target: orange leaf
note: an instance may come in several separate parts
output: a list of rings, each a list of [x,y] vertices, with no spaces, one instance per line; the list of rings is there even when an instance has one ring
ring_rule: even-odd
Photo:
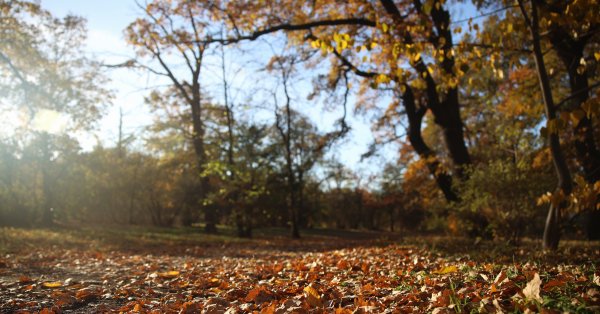
[[[274,273],[278,273],[283,270],[284,266],[284,265],[280,263],[277,263],[273,265],[273,271]]]
[[[20,276],[19,279],[19,283],[24,284],[29,283],[33,281],[30,277],[23,275],[25,276]]]
[[[253,302],[256,304],[261,304],[265,302],[267,302],[273,299],[274,298],[273,294],[264,288],[259,286],[249,291],[247,295],[244,300],[247,302]]]
[[[340,259],[336,265],[337,268],[340,269],[344,270],[349,268],[350,265],[349,264],[345,259]]]
[[[367,273],[369,271],[370,265],[368,263],[364,262],[361,265],[361,270],[365,273]]]
[[[276,308],[274,304],[273,304],[268,307],[262,309],[260,313],[263,314],[274,314],[276,310]]]

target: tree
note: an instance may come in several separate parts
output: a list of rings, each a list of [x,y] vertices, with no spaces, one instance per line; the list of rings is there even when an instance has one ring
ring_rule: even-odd
[[[331,141],[337,138],[333,136],[321,136],[308,119],[292,108],[292,96],[289,88],[294,71],[300,60],[294,55],[274,56],[267,68],[281,73],[281,83],[283,91],[284,103],[280,108],[277,97],[274,93],[275,128],[280,139],[280,144],[283,149],[284,171],[287,182],[288,195],[287,197],[291,235],[294,239],[300,237],[299,229],[302,210],[304,206],[304,198],[303,194],[305,182],[305,177],[315,164]]]
[[[519,0],[519,5],[527,26],[530,31],[534,57],[543,98],[546,116],[549,122],[556,121],[558,116],[553,97],[550,81],[544,60],[543,55],[540,36],[540,28],[537,2],[532,1],[530,11],[528,11],[523,0]],[[560,145],[560,141],[558,131],[550,129],[548,133],[548,140],[553,162],[558,180],[558,193],[568,197],[572,191],[572,177],[562,150]],[[560,234],[559,223],[561,212],[565,207],[565,202],[561,200],[557,202],[552,203],[549,210],[543,237],[543,244],[545,249],[557,249],[560,238]]]
[[[137,49],[139,58],[147,57],[158,64],[153,66],[144,64],[142,67],[159,76],[167,78],[173,85],[179,99],[189,106],[193,130],[191,139],[196,157],[198,174],[204,172],[208,161],[205,143],[205,124],[206,110],[203,104],[203,93],[201,89],[201,75],[203,62],[209,45],[205,40],[213,36],[210,23],[211,15],[200,3],[187,1],[179,1],[175,2],[158,0],[150,3],[145,7],[139,6],[145,12],[145,18],[139,18],[126,29],[128,42]],[[216,232],[217,216],[213,206],[203,206],[205,214],[205,230],[210,233]],[[210,191],[208,177],[203,177],[197,188],[201,204]],[[175,66],[171,61],[170,54],[176,54],[184,64],[187,73],[183,74],[175,70]]]
[[[593,120],[598,120],[598,110],[594,113],[593,106],[594,100],[589,98],[592,87],[589,82],[593,71],[587,67],[588,62],[600,61],[600,57],[586,58],[586,48],[595,41],[597,42],[596,32],[600,29],[600,21],[597,16],[591,13],[600,9],[598,2],[589,1],[571,4],[543,1],[539,1],[540,14],[551,21],[549,28],[549,40],[565,68],[568,78],[570,95],[556,105],[568,113],[569,117],[573,124],[573,145],[575,149],[578,162],[583,170],[583,176],[587,184],[592,187],[600,180],[600,150],[597,145],[594,129]],[[586,210],[590,211],[588,218],[587,231],[589,239],[600,239],[600,213],[592,202]]]

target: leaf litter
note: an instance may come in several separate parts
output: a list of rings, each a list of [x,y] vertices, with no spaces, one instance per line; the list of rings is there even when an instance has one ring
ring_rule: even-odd
[[[92,312],[109,313],[391,313],[485,313],[530,312],[559,313],[565,312],[592,313],[600,311],[598,250],[590,250],[588,263],[491,262],[458,255],[447,255],[416,245],[405,245],[366,241],[336,241],[343,248],[325,248],[304,243],[302,249],[285,247],[289,240],[282,240],[279,244],[266,249],[258,242],[254,247],[241,243],[222,247],[212,246],[193,249],[182,255],[180,251],[142,254],[119,250],[93,251],[82,249],[40,248],[31,252],[23,251],[4,255],[0,259],[0,313],[83,313]]]

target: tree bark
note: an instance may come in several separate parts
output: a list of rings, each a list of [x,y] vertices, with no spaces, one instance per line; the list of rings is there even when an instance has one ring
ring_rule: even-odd
[[[579,62],[583,57],[584,50],[589,37],[575,39],[561,28],[557,27],[550,32],[550,40],[557,53],[567,70],[571,95],[573,95],[573,103],[570,107],[571,110],[580,108],[589,98],[589,82],[587,73],[578,73]],[[596,144],[594,133],[592,120],[585,114],[573,128],[574,143],[577,159],[582,168],[586,182],[593,185],[600,179],[600,152]],[[600,220],[599,213],[594,211],[596,209],[590,209],[590,212],[583,218],[587,221],[585,226],[588,239],[593,240],[600,239]]]
[[[553,99],[549,76],[546,69],[542,51],[538,18],[537,4],[531,0],[531,18],[527,12],[523,0],[519,0],[519,4],[521,11],[528,26],[532,37],[533,51],[546,114],[547,121],[555,121],[557,114],[555,104]],[[558,185],[556,193],[563,193],[566,197],[572,192],[572,180],[570,171],[560,145],[558,130],[548,130],[548,140],[555,170],[558,181]],[[565,202],[560,202],[560,204],[551,204],[546,221],[543,239],[543,249],[557,250],[560,239],[560,230],[559,225],[561,210],[566,206]]]
[[[419,75],[423,75],[426,83],[427,106],[434,115],[434,121],[443,131],[444,142],[447,148],[454,167],[454,174],[461,180],[465,179],[464,167],[471,163],[470,157],[464,137],[462,119],[460,115],[460,104],[457,87],[449,87],[442,100],[438,92],[438,85],[430,74],[424,60],[420,59],[411,65]],[[450,52],[453,46],[449,12],[440,4],[434,2],[430,14],[438,35],[432,35],[428,40],[436,47],[442,38],[444,43],[438,48],[443,50],[446,57],[441,64],[443,71],[450,77],[455,78],[454,67],[455,62]],[[379,0],[386,11],[399,25],[403,22],[403,18],[394,1],[390,0]],[[402,38],[406,44],[414,44],[413,38],[409,31],[405,31]],[[417,11],[422,12],[422,6],[420,0],[415,0],[414,4]]]
[[[411,144],[421,159],[424,160],[430,172],[435,179],[438,186],[443,193],[445,198],[449,202],[455,202],[459,200],[458,196],[452,187],[452,177],[444,170],[435,154],[424,141],[421,131],[422,120],[425,113],[425,108],[421,108],[417,109],[413,92],[409,85],[405,85],[405,91],[402,96],[402,102],[405,108],[407,115],[409,124],[408,133],[408,137]]]

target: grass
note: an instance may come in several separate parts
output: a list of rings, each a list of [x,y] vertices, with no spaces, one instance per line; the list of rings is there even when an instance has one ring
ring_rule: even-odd
[[[254,230],[254,239],[237,238],[234,230],[225,226],[219,226],[219,234],[205,234],[200,227],[172,227],[168,228],[133,226],[83,226],[74,228],[59,227],[48,229],[0,227],[0,253],[11,253],[34,250],[41,247],[55,247],[65,249],[74,249],[98,251],[106,251],[115,250],[133,252],[142,252],[180,255],[188,253],[191,248],[197,249],[234,246],[239,247],[266,248],[300,251],[322,250],[346,246],[350,243],[363,242],[386,244],[391,236],[387,233],[364,231],[359,231],[316,229],[303,230],[301,240],[291,240],[287,228],[267,228]]]
[[[59,227],[51,229],[18,228],[4,227],[0,228],[0,253],[5,253],[34,250],[40,247],[57,247],[65,249],[76,249],[102,251],[114,250],[155,253],[182,254],[189,253],[190,248],[215,248],[233,246],[238,247],[267,248],[285,250],[319,251],[352,245],[383,245],[394,243],[423,248],[435,254],[492,263],[504,263],[527,262],[546,264],[559,264],[563,262],[576,263],[584,263],[591,256],[600,256],[600,242],[576,241],[562,241],[560,249],[555,252],[542,252],[540,240],[524,239],[521,246],[512,246],[502,242],[486,240],[482,241],[458,237],[426,235],[411,235],[400,238],[397,234],[387,232],[317,229],[302,230],[302,240],[291,240],[287,228],[266,228],[254,230],[254,239],[243,239],[235,236],[235,230],[224,226],[219,226],[219,234],[205,234],[200,227],[182,227],[172,228],[129,226],[83,226],[74,228]]]
[[[203,245],[215,245],[243,241],[229,235],[211,235],[202,233],[196,228],[163,228],[128,226],[118,227],[114,226],[101,228],[97,227],[34,229],[12,228],[8,227],[0,228],[0,252],[13,252],[40,247],[51,247],[55,246],[67,249],[108,250],[133,250],[137,249],[150,250],[157,248],[170,246]]]

